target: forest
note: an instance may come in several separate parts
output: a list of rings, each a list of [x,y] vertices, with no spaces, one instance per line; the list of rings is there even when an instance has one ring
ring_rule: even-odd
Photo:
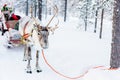
[[[0,42],[0,76],[0,80],[17,80],[15,79],[22,80],[27,80],[25,79],[32,80],[51,80],[49,79],[56,80],[119,80],[120,78],[119,74],[120,74],[119,70],[120,64],[120,22],[119,24],[120,16],[120,1],[118,0],[11,0],[0,0],[0,7],[2,8],[4,4],[7,4],[7,6],[12,8],[13,12],[14,13],[22,17],[19,22],[25,22],[23,18],[27,16],[31,17],[35,17],[36,23],[38,19],[38,21],[44,28],[46,24],[54,28],[49,34],[49,48],[47,49],[40,50],[36,52],[36,47],[31,47],[32,57],[31,63],[30,72],[28,71],[27,67],[29,66],[25,67],[26,63],[25,64],[22,60],[24,54],[25,46],[19,47],[14,47],[10,49],[6,48],[6,33],[5,36],[0,36],[1,41]],[[37,74],[35,71],[37,70],[32,66],[34,66],[33,62],[35,62],[40,65],[41,71],[37,71]],[[37,59],[41,59],[39,63],[36,62]],[[27,65],[29,65],[30,64],[29,59]],[[0,34],[2,34],[2,31],[0,31]],[[36,55],[32,54],[34,53],[38,54]],[[57,20],[59,22],[56,24]],[[57,26],[57,28],[55,27],[53,26]],[[40,54],[40,58],[38,57]],[[31,73],[31,75],[27,74]]]

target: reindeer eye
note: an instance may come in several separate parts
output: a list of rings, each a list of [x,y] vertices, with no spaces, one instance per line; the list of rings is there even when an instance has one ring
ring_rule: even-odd
[[[47,32],[47,35],[49,35],[49,32]]]
[[[38,35],[40,35],[40,32],[38,32]]]

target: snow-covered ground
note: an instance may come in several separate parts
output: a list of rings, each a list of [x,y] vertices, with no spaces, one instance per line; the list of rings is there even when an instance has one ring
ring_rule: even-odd
[[[44,51],[45,56],[49,64],[53,66],[52,67],[62,74],[69,77],[73,77],[73,78],[77,76],[82,75],[87,71],[88,71],[85,75],[75,80],[120,80],[120,70],[107,70],[107,68],[109,68],[110,61],[111,47],[111,40],[112,22],[108,19],[104,20],[103,33],[102,39],[99,39],[99,28],[97,29],[97,33],[93,33],[92,29],[93,30],[91,26],[89,26],[88,31],[84,32],[86,31],[81,30],[81,28],[77,29],[79,28],[75,27],[79,25],[76,25],[78,21],[77,20],[73,18],[69,18],[69,19],[66,23],[61,19],[60,18],[59,28],[55,31],[53,35],[50,32],[49,41],[49,49],[45,50]],[[52,70],[50,68],[45,62],[43,57],[42,56],[41,51],[40,54],[40,63],[39,63],[43,71],[41,73],[37,73],[35,70],[35,51],[33,47],[32,51],[32,59],[31,63],[32,67],[32,74],[27,74],[25,70],[26,68],[27,63],[23,61],[23,47],[17,47],[12,49],[8,49],[4,46],[3,46],[5,42],[4,40],[4,36],[1,36],[0,34],[0,80],[72,80],[59,75],[60,74],[57,74]],[[98,66],[103,66],[105,67],[93,68]]]

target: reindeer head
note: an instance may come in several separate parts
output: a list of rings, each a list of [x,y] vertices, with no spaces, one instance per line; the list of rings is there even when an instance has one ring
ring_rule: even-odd
[[[37,25],[37,30],[36,28],[37,32],[38,38],[40,44],[43,49],[47,49],[48,47],[49,42],[48,41],[49,32],[47,28],[39,25]]]
[[[37,29],[37,33],[39,40],[40,44],[43,49],[47,49],[48,47],[49,42],[48,41],[49,32],[51,31],[54,32],[56,28],[57,30],[58,27],[57,26],[59,23],[59,19],[58,22],[55,26],[56,27],[49,27],[49,25],[53,19],[56,15],[58,11],[57,6],[56,5],[55,8],[54,8],[56,12],[55,13],[46,26],[42,26],[39,24],[35,24],[36,29],[37,27],[36,31]],[[36,22],[37,22],[37,21],[36,20]]]

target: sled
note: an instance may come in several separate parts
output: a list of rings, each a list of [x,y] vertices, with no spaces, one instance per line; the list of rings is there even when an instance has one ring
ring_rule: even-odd
[[[8,48],[15,47],[21,45],[21,37],[22,37],[18,30],[19,24],[19,20],[9,20],[5,22],[5,23],[7,30],[5,33],[6,33],[5,37],[6,36],[7,43],[6,41],[6,47]]]
[[[7,39],[7,44],[9,45],[6,47],[11,48],[11,46],[14,47],[21,45],[21,38],[22,38],[21,34],[19,33],[19,31],[18,31],[18,20],[12,20],[12,21],[8,21],[6,22],[6,27],[7,27],[8,31],[6,32],[6,35],[5,35]],[[10,46],[10,45],[12,45]]]
[[[8,20],[10,21],[6,21],[6,23],[5,23],[8,30],[10,28],[15,29],[16,26],[18,22],[18,20]]]

